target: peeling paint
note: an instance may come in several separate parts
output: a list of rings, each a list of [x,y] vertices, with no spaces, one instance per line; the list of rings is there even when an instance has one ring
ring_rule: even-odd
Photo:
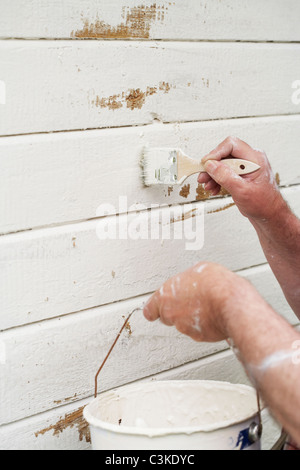
[[[202,184],[198,184],[198,187],[196,189],[196,201],[208,199],[210,196],[210,192],[205,190]]]
[[[187,198],[190,193],[190,184],[186,184],[188,185],[184,185],[181,189],[179,193],[180,196],[186,198]]]
[[[107,98],[100,98],[98,95],[91,103],[97,107],[101,107],[104,108],[106,107],[112,110],[114,110],[122,107],[123,106],[121,102],[119,100],[118,102],[119,95],[114,95]]]
[[[196,201],[209,199],[211,196],[210,191],[205,190],[203,185],[202,184],[198,184],[198,186],[196,189]],[[224,188],[222,186],[218,195],[224,197],[230,195],[230,193]]]
[[[206,212],[209,214],[220,212],[228,209],[236,205],[234,204],[236,203],[232,203],[228,204],[224,206],[217,209]]]
[[[168,93],[172,87],[171,87],[169,83],[161,82],[160,81],[159,88],[159,89],[165,93]],[[173,88],[176,88],[174,85]]]
[[[123,7],[121,16],[123,20],[120,24],[113,26],[97,18],[94,22],[90,22],[88,18],[83,19],[83,27],[79,30],[71,32],[71,37],[76,38],[90,38],[113,39],[129,39],[131,38],[146,39],[150,38],[150,33],[151,27],[154,22],[164,22],[165,16],[168,10],[167,6],[159,6],[155,3],[149,6],[141,5],[133,7]]]
[[[131,326],[129,322],[127,322],[125,326],[125,328],[127,331],[130,337],[132,335],[132,331]]]
[[[126,99],[127,108],[131,109],[132,110],[137,109],[141,109],[143,105],[145,102],[146,96],[149,96],[147,92],[143,92],[139,89],[131,89],[127,95],[125,99]]]
[[[36,432],[35,431],[35,436],[44,435],[45,433],[53,431],[53,436],[57,436],[61,433],[68,428],[72,428],[76,425],[79,435],[79,440],[83,441],[84,438],[89,444],[91,442],[90,433],[88,424],[83,417],[83,411],[84,407],[82,407],[77,410],[71,413],[66,414],[64,418],[62,418],[55,424]]]
[[[107,108],[114,111],[114,110],[122,108],[124,106],[132,110],[141,109],[145,103],[147,97],[151,96],[160,92],[167,93],[176,86],[163,81],[158,84],[158,86],[147,87],[144,91],[139,88],[135,89],[130,89],[125,92],[118,94],[113,95],[109,97],[101,97],[97,96],[93,99],[89,102],[94,106],[103,108]]]
[[[225,188],[221,187],[221,189],[219,193],[219,196],[226,196],[230,195],[229,190],[228,192]]]
[[[170,223],[171,224],[178,222],[183,221],[196,216],[197,214],[196,215],[197,208],[195,208],[187,212],[182,214],[179,218],[175,219],[176,218],[171,218]]]
[[[132,331],[131,326],[129,322],[128,320],[124,327],[128,333],[130,337],[132,335]],[[121,317],[125,319],[126,317],[125,315],[121,315],[123,316]]]

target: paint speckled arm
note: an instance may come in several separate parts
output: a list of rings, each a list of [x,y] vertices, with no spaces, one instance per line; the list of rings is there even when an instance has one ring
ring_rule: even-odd
[[[300,264],[300,221],[292,212],[286,203],[283,201],[281,206],[275,215],[268,220],[252,221],[253,226],[256,230],[265,255],[285,295],[287,300],[297,316],[300,318],[300,272],[299,268]]]
[[[252,382],[260,392],[267,406],[284,428],[299,445],[300,441],[300,335],[279,315],[264,301],[253,287],[246,284],[239,284],[239,295],[226,299],[222,315],[224,319],[225,329],[230,339],[235,353],[244,366]]]
[[[144,308],[144,315],[150,321],[161,320],[165,325],[174,326],[182,333],[197,341],[215,342],[227,339],[233,346],[234,351],[275,416],[296,441],[300,443],[300,336],[287,321],[277,314],[248,281],[223,267],[212,263],[200,263],[188,270],[169,279],[148,301]]]
[[[202,159],[208,173],[199,175],[198,182],[205,183],[205,188],[214,194],[218,194],[222,186],[229,191],[242,215],[248,218],[256,230],[261,244],[267,259],[289,303],[298,317],[300,318],[300,274],[299,270],[300,262],[300,222],[290,209],[280,193],[278,185],[267,157],[263,151],[253,148],[243,141],[235,137],[228,137],[211,152]],[[222,163],[223,158],[234,157],[252,161],[260,165],[259,170],[243,178],[237,175]]]

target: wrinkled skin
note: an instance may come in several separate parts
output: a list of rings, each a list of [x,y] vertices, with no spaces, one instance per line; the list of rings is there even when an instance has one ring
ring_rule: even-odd
[[[252,290],[252,286],[246,281],[222,266],[212,263],[201,263],[169,279],[150,299],[144,308],[144,315],[150,322],[159,319],[166,325],[176,327],[179,332],[189,336],[196,341],[214,342],[226,339],[227,335],[225,322],[221,313],[225,307],[227,298],[233,300],[237,295],[241,295],[243,290],[248,289]]]
[[[290,324],[273,310],[248,281],[214,263],[200,263],[186,271],[171,278],[156,292],[152,295],[144,308],[144,316],[150,321],[161,320],[164,324],[175,327],[182,333],[197,341],[211,342],[229,339],[252,381],[259,390],[277,419],[296,441],[300,445],[300,362],[295,355],[295,347],[300,344],[300,335]],[[300,246],[300,222],[284,200],[277,186],[274,175],[265,153],[251,148],[248,144],[234,137],[229,137],[203,158],[206,172],[199,175],[198,182],[205,184],[205,189],[216,195],[223,186],[231,195],[241,214],[248,218],[256,231],[264,253],[292,309],[300,320],[300,290],[299,286]],[[228,157],[249,160],[260,165],[261,169],[248,175],[239,176],[220,160]]]
[[[202,159],[208,173],[201,173],[198,178],[199,183],[205,184],[205,189],[210,191],[212,195],[217,195],[222,186],[229,192],[240,211],[246,217],[252,219],[268,219],[283,205],[283,201],[279,192],[272,169],[266,155],[263,151],[253,149],[246,143],[234,137],[228,137],[211,152]],[[237,158],[251,161],[260,165],[260,169],[250,174],[242,176],[236,175],[234,171],[220,161],[225,158]]]

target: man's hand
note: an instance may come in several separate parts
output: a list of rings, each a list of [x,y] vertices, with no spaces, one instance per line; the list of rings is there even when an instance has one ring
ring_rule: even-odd
[[[210,263],[201,263],[186,271],[170,279],[150,299],[144,308],[144,316],[151,321],[159,319],[166,325],[174,326],[181,332],[198,341],[212,342],[230,339],[235,351],[255,385],[260,391],[263,398],[278,420],[300,445],[300,367],[294,346],[300,342],[300,335],[280,316],[271,308],[248,281],[218,265]]]
[[[189,336],[196,341],[212,342],[227,339],[225,311],[232,310],[228,303],[238,303],[238,299],[243,301],[245,294],[245,290],[253,290],[255,296],[254,288],[247,281],[223,267],[213,263],[200,263],[167,281],[150,299],[144,308],[144,315],[148,321],[156,321],[159,317],[163,324],[176,327],[178,331]]]
[[[252,220],[269,220],[273,215],[277,214],[279,209],[286,206],[286,205],[280,193],[273,173],[269,162],[266,155],[263,151],[253,149],[246,143],[235,137],[228,137],[211,152],[202,159],[207,173],[201,173],[198,178],[199,183],[205,183],[205,189],[210,191],[214,195],[218,194],[222,186],[230,193],[234,201],[242,214]],[[228,157],[232,157],[251,161],[260,165],[260,169],[248,175],[238,176],[234,171],[224,164],[221,160]]]

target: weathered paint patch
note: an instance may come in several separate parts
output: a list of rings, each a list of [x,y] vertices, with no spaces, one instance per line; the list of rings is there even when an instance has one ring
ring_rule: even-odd
[[[64,403],[62,402],[66,403],[72,401],[70,400],[75,401],[77,397],[77,393],[76,392],[73,396],[65,398],[64,400],[54,400],[54,403],[57,405]]]
[[[197,213],[196,215],[197,208],[195,208],[187,212],[182,214],[179,218],[171,218],[170,223],[171,224],[178,222],[180,222],[186,220],[190,218],[196,217]]]
[[[210,192],[205,190],[202,184],[198,184],[197,188],[196,189],[196,201],[208,199],[210,196]]]
[[[132,331],[131,326],[129,322],[127,322],[125,326],[125,328],[127,331],[130,337],[132,335]]]
[[[92,104],[96,105],[95,106],[104,108],[106,107],[112,110],[114,110],[122,107],[122,103],[119,101],[118,100],[119,95],[114,95],[108,98],[102,98],[100,99],[98,95],[95,100],[92,101]]]
[[[204,187],[202,184],[198,184],[198,186],[196,189],[196,201],[209,199],[211,196],[210,192],[204,189]],[[218,195],[224,197],[230,195],[230,194],[226,189],[222,187]]]
[[[219,193],[219,196],[227,196],[231,194],[226,190],[226,189],[222,187]]]
[[[220,208],[206,212],[209,214],[220,212],[230,208],[236,205],[234,204],[236,203],[231,203],[229,204],[224,206]]]
[[[131,326],[129,322],[130,321],[127,321],[124,327],[130,337],[132,335],[132,331]],[[126,317],[125,315],[124,315],[122,315],[122,319],[123,317],[125,321]]]
[[[190,184],[186,184],[188,185],[184,185],[181,189],[179,193],[180,196],[186,198],[187,198],[190,193]]]
[[[176,86],[165,82],[160,82],[158,86],[148,87],[144,91],[139,88],[135,89],[130,89],[126,92],[123,92],[119,94],[113,95],[109,97],[104,97],[100,98],[99,96],[89,101],[93,106],[115,110],[123,107],[124,106],[132,110],[141,109],[146,102],[146,98],[155,94],[162,92],[165,94],[169,92],[172,88],[176,88]]]
[[[123,20],[119,25],[113,26],[97,18],[92,24],[86,17],[83,21],[83,28],[79,30],[71,32],[71,37],[76,38],[90,38],[113,39],[128,39],[133,38],[144,39],[148,39],[150,36],[151,25],[155,22],[164,22],[166,12],[168,11],[168,7],[163,5],[158,5],[155,3],[149,6],[141,5],[133,7],[122,7],[122,17]]]
[[[79,435],[79,440],[83,441],[84,438],[89,444],[91,442],[89,426],[85,420],[83,416],[83,411],[84,407],[82,407],[77,410],[71,413],[66,414],[64,418],[62,418],[55,424],[36,432],[35,431],[35,436],[44,435],[45,433],[53,431],[53,436],[57,436],[61,433],[68,428],[72,428],[76,425]]]
[[[141,109],[143,105],[145,102],[146,97],[152,94],[154,94],[150,91],[146,90],[146,92],[144,92],[139,89],[131,89],[125,98],[127,107],[128,108],[132,110],[137,109]]]

